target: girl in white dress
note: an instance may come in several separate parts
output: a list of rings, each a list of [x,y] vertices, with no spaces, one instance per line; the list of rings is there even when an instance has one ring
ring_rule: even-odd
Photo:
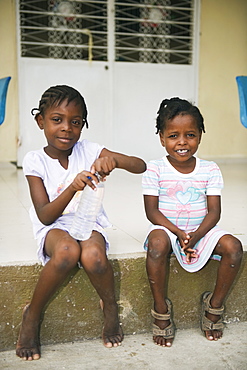
[[[118,316],[118,309],[115,297],[113,271],[106,254],[108,240],[103,228],[110,224],[103,209],[98,216],[96,225],[89,239],[84,241],[75,240],[69,233],[70,228],[81,192],[87,186],[95,188],[94,182],[98,183],[96,172],[103,178],[111,173],[112,169],[119,168],[134,173],[143,173],[146,168],[145,162],[138,158],[110,151],[104,147],[86,140],[79,141],[82,129],[88,127],[87,118],[87,110],[84,99],[78,91],[66,85],[52,87],[45,91],[40,100],[35,119],[40,129],[44,131],[47,141],[47,146],[39,150],[28,153],[24,159],[23,169],[29,185],[33,205],[30,212],[35,237],[38,243],[38,255],[44,266],[38,281],[30,304],[25,307],[23,314],[23,319],[16,350],[17,355],[26,360],[36,360],[40,358],[39,328],[42,311],[49,300],[61,285],[72,269],[79,263],[84,269],[101,299],[104,315],[103,342],[106,347],[115,347],[121,344],[123,336]]]

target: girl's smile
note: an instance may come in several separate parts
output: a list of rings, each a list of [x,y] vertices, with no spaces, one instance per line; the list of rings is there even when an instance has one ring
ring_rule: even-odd
[[[178,151],[177,149],[177,153],[179,153],[180,155],[184,155],[189,152],[188,151],[188,150],[183,149],[179,149]]]
[[[56,138],[61,142],[67,144],[68,142],[69,144],[72,139],[70,138],[60,137]]]
[[[187,114],[185,115],[179,114],[172,119],[167,121],[165,128],[160,134],[161,145],[165,147],[168,154],[168,159],[170,162],[176,169],[181,170],[181,166],[184,170],[181,172],[187,172],[186,168],[188,165],[188,172],[194,169],[192,168],[192,164],[195,163],[195,158],[193,157],[197,150],[201,139],[201,134],[199,130],[195,120],[192,116]]]
[[[47,154],[54,158],[59,158],[60,156],[65,154],[68,155],[71,153],[73,147],[80,137],[81,131],[84,125],[82,108],[80,104],[78,104],[74,101],[69,102],[65,99],[62,103],[56,106],[52,106],[45,111],[44,117],[39,114],[37,122],[40,128],[45,130],[44,131],[48,144],[45,150]]]

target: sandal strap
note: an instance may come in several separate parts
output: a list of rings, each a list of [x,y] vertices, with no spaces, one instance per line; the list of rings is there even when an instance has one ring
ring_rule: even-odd
[[[220,308],[212,308],[210,304],[211,296],[212,298],[213,293],[209,292],[205,292],[202,296],[202,308],[201,327],[202,331],[215,330],[223,331],[224,327],[223,319],[222,318],[224,311],[224,305]],[[207,317],[205,313],[206,312],[211,313],[211,314],[220,316],[219,320],[215,323],[208,318]]]
[[[156,312],[152,309],[151,308],[151,313],[152,317],[158,320],[170,320],[170,313],[162,314],[160,314]]]
[[[203,298],[204,307],[205,311],[206,311],[212,314],[217,315],[221,315],[223,314],[225,309],[224,304],[223,306],[219,308],[215,308],[211,307],[210,302],[211,298],[213,294],[214,293],[208,292],[204,292],[202,300]]]
[[[172,306],[172,302],[167,298],[166,297],[165,301],[167,305],[167,313],[163,314],[158,313],[152,309],[151,308],[151,313],[152,317],[158,320],[170,320],[171,318]]]
[[[221,318],[215,323],[210,320],[205,316],[203,316],[202,319],[202,329],[203,331],[212,330],[218,330],[223,331],[224,327],[224,324]]]
[[[161,336],[165,339],[173,339],[175,335],[175,327],[172,321],[171,324],[167,327],[164,329],[160,329],[157,325],[153,324],[153,335],[157,336]]]
[[[173,339],[175,335],[175,327],[174,323],[172,319],[172,303],[167,297],[165,300],[168,308],[167,313],[163,314],[160,314],[155,311],[151,309],[151,313],[152,317],[158,320],[170,320],[170,325],[163,329],[161,329],[155,324],[153,324],[153,335],[156,336],[161,336],[165,339]]]

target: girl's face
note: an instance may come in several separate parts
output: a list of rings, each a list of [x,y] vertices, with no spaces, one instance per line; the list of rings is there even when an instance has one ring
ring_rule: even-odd
[[[164,131],[160,135],[161,144],[165,147],[168,154],[168,158],[170,162],[176,166],[176,164],[180,166],[183,165],[187,165],[197,150],[201,139],[201,133],[198,128],[195,119],[190,115],[182,115],[180,114],[175,117],[167,122]]]
[[[59,154],[64,153],[68,155],[71,154],[72,149],[75,144],[80,138],[81,131],[84,125],[82,107],[74,101],[70,101],[69,105],[67,100],[65,100],[58,106],[53,106],[49,108],[45,111],[44,116],[38,115],[37,120],[39,127],[44,130],[48,145],[47,144],[46,150],[47,154],[51,156],[56,158]]]

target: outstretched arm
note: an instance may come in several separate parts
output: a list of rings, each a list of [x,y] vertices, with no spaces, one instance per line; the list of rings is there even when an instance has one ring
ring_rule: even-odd
[[[100,154],[99,158],[95,160],[95,161],[91,167],[91,172],[93,173],[97,172],[103,177],[109,175],[112,170],[116,168],[123,169],[129,172],[138,174],[143,173],[146,169],[146,163],[141,159],[137,157],[132,156],[128,156],[120,153],[109,151],[108,149],[104,148]]]
[[[98,179],[94,172],[97,172],[103,177],[110,174],[111,171],[115,168],[121,168],[133,173],[141,173],[145,171],[146,165],[144,161],[136,157],[127,156],[119,153],[112,152],[106,149],[103,149],[99,158],[95,161],[91,167],[91,172],[87,171],[83,171],[78,174],[73,181],[57,198],[50,202],[49,198],[42,180],[40,177],[27,175],[27,179],[33,204],[39,219],[43,224],[48,225],[54,222],[57,218],[61,216],[64,210],[77,191],[83,190],[86,185],[95,188],[94,183],[98,183]]]

